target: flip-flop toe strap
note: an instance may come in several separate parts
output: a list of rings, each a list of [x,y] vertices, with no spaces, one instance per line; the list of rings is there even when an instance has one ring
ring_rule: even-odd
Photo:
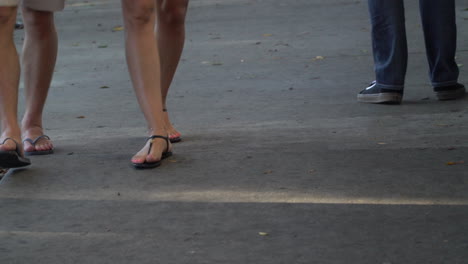
[[[31,144],[33,146],[35,146],[39,140],[44,139],[50,140],[50,137],[46,135],[42,135],[38,137],[33,140],[31,138],[27,138],[23,140],[23,142],[27,142]]]
[[[33,140],[29,138],[27,138],[23,140],[23,144],[25,142],[27,142],[34,146],[34,144],[35,144]]]
[[[3,145],[7,142],[5,141],[11,140],[16,144],[17,144],[16,140],[15,140],[12,138],[5,138],[1,144],[0,142],[0,145]]]
[[[40,136],[35,139],[34,139],[33,143],[34,145],[37,144],[38,141],[42,139],[50,140],[50,137],[46,135],[42,135]]]
[[[163,139],[166,141],[166,146],[167,144],[166,151],[169,151],[169,138],[167,137],[162,136],[158,135],[154,135],[150,136],[147,140],[150,140],[150,144],[148,152],[148,156],[150,154],[152,147],[154,139],[158,138]]]

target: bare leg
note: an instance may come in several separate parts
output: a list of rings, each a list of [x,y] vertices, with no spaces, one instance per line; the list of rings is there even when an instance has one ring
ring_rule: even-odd
[[[148,127],[152,128],[151,134],[161,135],[166,136],[167,134],[163,113],[163,105],[160,75],[160,59],[154,32],[156,12],[156,4],[155,0],[122,0],[124,20],[126,31],[125,39],[126,41],[126,53],[127,63],[135,92],[142,111],[148,123]],[[149,142],[132,158],[132,162],[137,163],[160,161],[162,152],[167,151],[165,141],[161,139],[156,139],[153,144],[151,151],[147,156],[149,146]]]
[[[57,35],[54,23],[54,13],[50,12],[38,11],[27,8],[23,8],[23,14],[26,34],[23,49],[22,61],[24,72],[24,78],[26,101],[26,110],[22,122],[23,138],[29,138],[33,139],[39,136],[43,135],[42,116],[43,111],[52,78],[57,56],[57,48],[58,44]],[[48,150],[53,148],[52,142],[46,139],[41,139],[34,148],[29,142],[25,142],[25,151],[41,151]]]
[[[20,71],[19,59],[13,39],[13,33],[16,20],[17,7],[0,7],[0,84],[0,116],[2,132],[0,138],[0,144],[6,138],[12,138],[19,143],[21,142],[21,131],[17,120],[18,90]],[[7,141],[4,145],[0,145],[0,150],[14,150],[17,146],[11,141]]]
[[[185,39],[185,20],[188,4],[188,0],[157,0],[157,25],[156,36],[160,55],[161,69],[161,84],[164,108],[166,108],[166,99],[183,50]],[[180,133],[174,128],[169,119],[168,113],[166,111],[164,115],[166,126],[170,137],[180,137]]]

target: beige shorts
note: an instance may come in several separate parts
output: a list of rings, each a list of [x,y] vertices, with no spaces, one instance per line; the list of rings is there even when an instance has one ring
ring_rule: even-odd
[[[63,10],[64,6],[65,0],[0,0],[0,6],[16,6],[21,2],[22,2],[24,6],[35,10],[42,11],[58,11]]]

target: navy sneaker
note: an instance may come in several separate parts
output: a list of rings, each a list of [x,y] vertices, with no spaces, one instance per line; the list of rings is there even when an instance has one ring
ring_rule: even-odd
[[[403,91],[381,88],[377,87],[376,81],[373,81],[370,86],[360,92],[357,96],[358,102],[368,103],[385,104],[400,104],[402,100],[403,95]]]
[[[435,87],[434,88],[434,92],[435,92],[438,99],[439,100],[443,101],[444,100],[453,100],[461,98],[465,96],[466,92],[465,86],[461,84],[457,83],[457,84],[449,86]]]

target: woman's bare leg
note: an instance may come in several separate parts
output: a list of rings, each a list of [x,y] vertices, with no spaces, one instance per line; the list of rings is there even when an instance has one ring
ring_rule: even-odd
[[[185,39],[185,21],[187,10],[189,0],[157,0],[157,21],[156,36],[159,50],[161,66],[161,84],[164,108],[166,108],[166,99],[184,47]],[[169,136],[174,137],[179,137],[180,133],[174,128],[169,119],[168,113],[164,112],[164,117]]]
[[[58,43],[54,20],[54,13],[50,12],[38,11],[23,7],[23,15],[25,27],[25,39],[23,49],[22,63],[24,75],[24,80],[26,100],[26,110],[22,122],[22,126],[23,138],[29,138],[34,139],[43,134],[42,115],[52,78],[57,56]],[[43,138],[34,147],[27,141],[24,146],[26,151],[43,151],[53,149],[52,141]]]
[[[0,68],[0,116],[2,132],[0,138],[0,143],[3,142],[5,138],[12,138],[19,143],[21,142],[21,133],[17,118],[18,93],[18,89],[20,74],[20,68],[19,59],[13,39],[13,33],[16,20],[17,7],[0,7],[0,59],[1,63]],[[13,150],[17,147],[13,142],[9,140],[4,145],[0,145],[0,150]]]
[[[142,111],[148,123],[148,127],[152,128],[151,134],[161,135],[166,136],[167,134],[163,113],[163,104],[161,87],[160,70],[160,59],[154,32],[156,12],[156,0],[122,0],[124,20],[126,31],[125,37],[126,45],[126,53],[127,63],[135,92]],[[156,139],[148,156],[149,141],[132,159],[133,163],[154,162],[160,160],[162,152],[167,151],[165,141],[161,139]]]

